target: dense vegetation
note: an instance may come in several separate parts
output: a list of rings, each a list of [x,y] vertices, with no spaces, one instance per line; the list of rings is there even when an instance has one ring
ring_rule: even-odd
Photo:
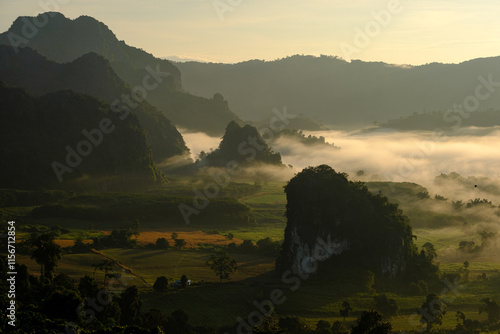
[[[432,264],[432,260],[423,251],[419,255],[413,243],[413,233],[407,217],[399,210],[397,205],[390,203],[386,197],[372,194],[362,183],[356,183],[348,180],[345,174],[335,172],[330,166],[323,165],[306,168],[289,181],[285,188],[287,199],[286,213],[287,221],[283,251],[277,263],[277,268],[282,271],[294,267],[301,267],[303,259],[316,253],[320,241],[332,243],[337,250],[319,267],[332,270],[343,263],[372,271],[376,276],[401,281],[406,285],[421,280],[432,282],[436,280],[438,268]]]
[[[28,48],[23,48],[17,53],[9,46],[0,45],[0,55],[5,61],[0,64],[0,78],[10,85],[23,88],[36,97],[61,90],[71,90],[77,93],[86,94],[104,101],[111,105],[112,112],[121,120],[126,120],[131,113],[137,118],[149,141],[155,162],[160,162],[167,158],[189,152],[180,133],[164,115],[154,107],[140,97],[136,98],[130,87],[113,71],[108,60],[94,53],[88,53],[69,63],[59,64],[45,58],[32,49]]]
[[[201,152],[197,165],[202,166],[227,167],[229,162],[235,162],[241,165],[248,166],[262,164],[268,164],[272,165],[283,166],[280,153],[273,152],[254,126],[246,125],[242,127],[233,121],[226,126],[226,131],[218,148],[210,153]]]
[[[84,176],[101,179],[101,187],[108,185],[110,189],[121,189],[127,184],[131,187],[144,183],[150,185],[156,182],[163,182],[163,177],[154,164],[148,140],[136,117],[132,115],[125,120],[120,120],[118,116],[110,110],[109,106],[94,98],[69,91],[62,91],[37,98],[32,97],[23,90],[9,87],[0,83],[0,96],[3,106],[0,115],[0,141],[4,143],[0,159],[0,170],[2,177],[0,183],[2,188],[28,188],[60,186],[63,181],[77,182],[76,187],[95,181],[86,180]],[[85,136],[81,131],[89,131],[92,140]],[[122,182],[128,178],[128,183]]]

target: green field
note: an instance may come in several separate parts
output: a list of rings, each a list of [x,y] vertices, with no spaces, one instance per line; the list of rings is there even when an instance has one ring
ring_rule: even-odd
[[[131,272],[130,273],[117,266],[117,270],[122,273],[122,282],[126,285],[137,285],[141,291],[144,313],[153,307],[169,313],[178,309],[186,311],[193,325],[221,326],[234,324],[238,317],[245,318],[256,309],[252,302],[267,300],[274,289],[282,290],[287,300],[281,305],[276,305],[276,313],[283,316],[293,314],[302,318],[314,328],[318,320],[341,321],[339,310],[342,301],[347,300],[354,309],[345,321],[352,324],[363,310],[374,308],[373,296],[381,292],[359,288],[360,277],[348,277],[344,280],[320,281],[314,277],[302,282],[298,291],[291,291],[290,286],[282,282],[280,276],[274,273],[275,258],[262,256],[257,253],[245,254],[238,253],[230,254],[238,263],[238,271],[232,275],[231,279],[221,284],[206,263],[210,253],[205,248],[174,250],[136,249],[106,249],[99,251],[103,254],[64,254],[55,273],[66,273],[76,279],[85,275],[93,275],[102,283],[103,272],[95,272],[91,265],[109,257]],[[416,228],[412,231],[416,236],[415,244],[419,247],[430,241],[436,248],[442,273],[456,273],[467,259],[470,263],[469,282],[462,282],[457,294],[450,292],[445,283],[431,291],[449,299],[448,310],[441,328],[450,329],[456,325],[455,311],[463,311],[468,318],[484,320],[486,315],[477,313],[482,298],[488,297],[500,301],[500,263],[488,261],[458,252],[458,243],[463,240],[480,241],[478,236],[463,231],[460,226],[438,228]],[[203,224],[186,225],[166,223],[168,219],[146,216],[140,220],[141,229],[146,232],[156,231],[168,233],[175,231],[216,233],[224,236],[232,232],[236,240],[250,240],[254,242],[267,237],[276,240],[283,240],[286,221],[284,216],[286,199],[283,189],[284,183],[267,183],[256,188],[246,184],[237,201],[248,208],[252,220],[245,225],[239,221],[232,224],[210,219]],[[35,219],[28,214],[37,205],[28,207],[7,207],[1,212],[21,218],[19,240],[27,237],[33,227],[46,231],[56,225],[68,230],[57,238],[69,240],[86,239],[102,235],[102,231],[130,227],[130,220],[116,219],[97,221],[88,218],[76,219],[72,211],[69,217],[46,217]],[[399,315],[391,319],[395,331],[416,329],[414,313],[424,301],[425,296],[404,296],[389,294],[399,305]],[[180,279],[183,274],[196,283],[205,282],[182,289],[172,288],[163,293],[153,292],[151,287],[158,276],[166,276],[170,282]],[[155,195],[140,196],[134,205],[145,208],[162,202]],[[31,273],[38,276],[39,266],[26,255],[18,255],[18,262],[27,264]],[[94,202],[101,199],[112,200],[105,196],[90,196],[73,199],[81,204],[86,201]],[[395,189],[408,198],[419,188],[411,184],[409,189]],[[125,196],[118,200],[118,208],[128,201],[134,201],[134,196]],[[220,201],[217,205],[234,205],[230,202]],[[488,279],[482,280],[477,278],[484,273]],[[238,193],[236,185],[230,191]],[[433,215],[430,210],[424,215]]]

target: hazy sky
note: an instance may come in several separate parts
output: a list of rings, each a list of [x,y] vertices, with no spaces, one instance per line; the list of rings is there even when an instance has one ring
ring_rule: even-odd
[[[421,64],[431,62],[459,62],[474,58],[500,55],[500,1],[494,0],[304,0],[152,0],[139,1],[118,0],[0,0],[0,31],[7,30],[15,18],[22,15],[32,16],[46,11],[41,4],[47,3],[68,17],[73,19],[81,15],[90,15],[103,22],[121,39],[131,45],[142,48],[158,57],[175,56],[221,62],[236,62],[255,58],[270,60],[294,54],[335,55],[348,59],[374,60],[400,64]],[[374,17],[373,12],[383,13],[377,21]]]

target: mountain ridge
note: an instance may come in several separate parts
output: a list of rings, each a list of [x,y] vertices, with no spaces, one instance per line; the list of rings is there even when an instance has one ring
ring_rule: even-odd
[[[124,97],[131,96],[132,93],[128,85],[115,74],[110,65],[108,60],[94,53],[86,54],[72,62],[61,64],[51,61],[30,48],[22,48],[16,53],[8,46],[0,45],[0,79],[11,85],[27,89],[32,95],[39,96],[65,89],[69,89],[82,94],[86,94],[102,100],[111,105],[115,104],[114,111],[123,113],[132,111],[138,118],[142,126],[147,131],[155,161],[159,162],[176,155],[186,154],[188,150],[180,133],[158,110],[145,101],[136,101],[134,108],[125,106]]]
[[[183,85],[185,89],[203,96],[209,96],[215,92],[221,93],[231,102],[232,108],[242,118],[255,121],[269,117],[270,110],[286,105],[290,112],[303,115],[335,128],[365,126],[375,121],[382,122],[424,110],[444,110],[450,108],[455,104],[463,104],[465,98],[475,94],[476,87],[491,76],[494,82],[500,82],[500,57],[491,57],[474,59],[457,64],[446,64],[434,63],[416,66],[405,66],[393,65],[381,62],[366,62],[355,60],[349,62],[337,57],[323,56],[317,57],[296,55],[272,61],[252,60],[235,64],[224,64],[191,62],[175,63],[183,74]],[[481,100],[480,110],[500,106],[500,94],[491,95],[487,100]]]
[[[192,131],[202,131],[212,135],[223,135],[225,125],[232,120],[241,121],[226,105],[214,103],[213,99],[195,96],[183,91],[181,73],[177,67],[170,61],[158,58],[143,50],[128,45],[123,41],[119,41],[107,25],[89,16],[81,16],[73,20],[65,17],[62,13],[48,12],[34,17],[18,17],[8,30],[0,35],[0,44],[11,46],[14,51],[18,51],[21,46],[28,46],[49,59],[59,63],[71,62],[88,53],[93,52],[107,59],[114,72],[132,88],[142,89],[146,79],[154,72],[162,77],[161,81],[154,85],[152,89],[147,91],[147,100],[168,118],[176,124]],[[23,29],[31,25],[36,31],[29,39],[23,37]],[[12,36],[16,36],[18,42],[11,44]],[[36,22],[47,22],[44,24],[36,24]]]

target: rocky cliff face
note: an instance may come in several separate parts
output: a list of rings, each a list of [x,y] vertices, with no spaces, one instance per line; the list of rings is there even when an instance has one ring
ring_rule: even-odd
[[[308,167],[289,181],[285,189],[287,196],[286,216],[287,224],[282,252],[277,262],[277,269],[282,270],[292,269],[304,273],[310,273],[311,260],[325,262],[321,265],[333,267],[340,261],[351,263],[369,270],[376,274],[392,278],[397,277],[405,271],[409,260],[415,255],[415,249],[412,239],[412,231],[401,211],[384,197],[371,194],[363,184],[348,181],[345,174],[337,173],[329,166]]]

